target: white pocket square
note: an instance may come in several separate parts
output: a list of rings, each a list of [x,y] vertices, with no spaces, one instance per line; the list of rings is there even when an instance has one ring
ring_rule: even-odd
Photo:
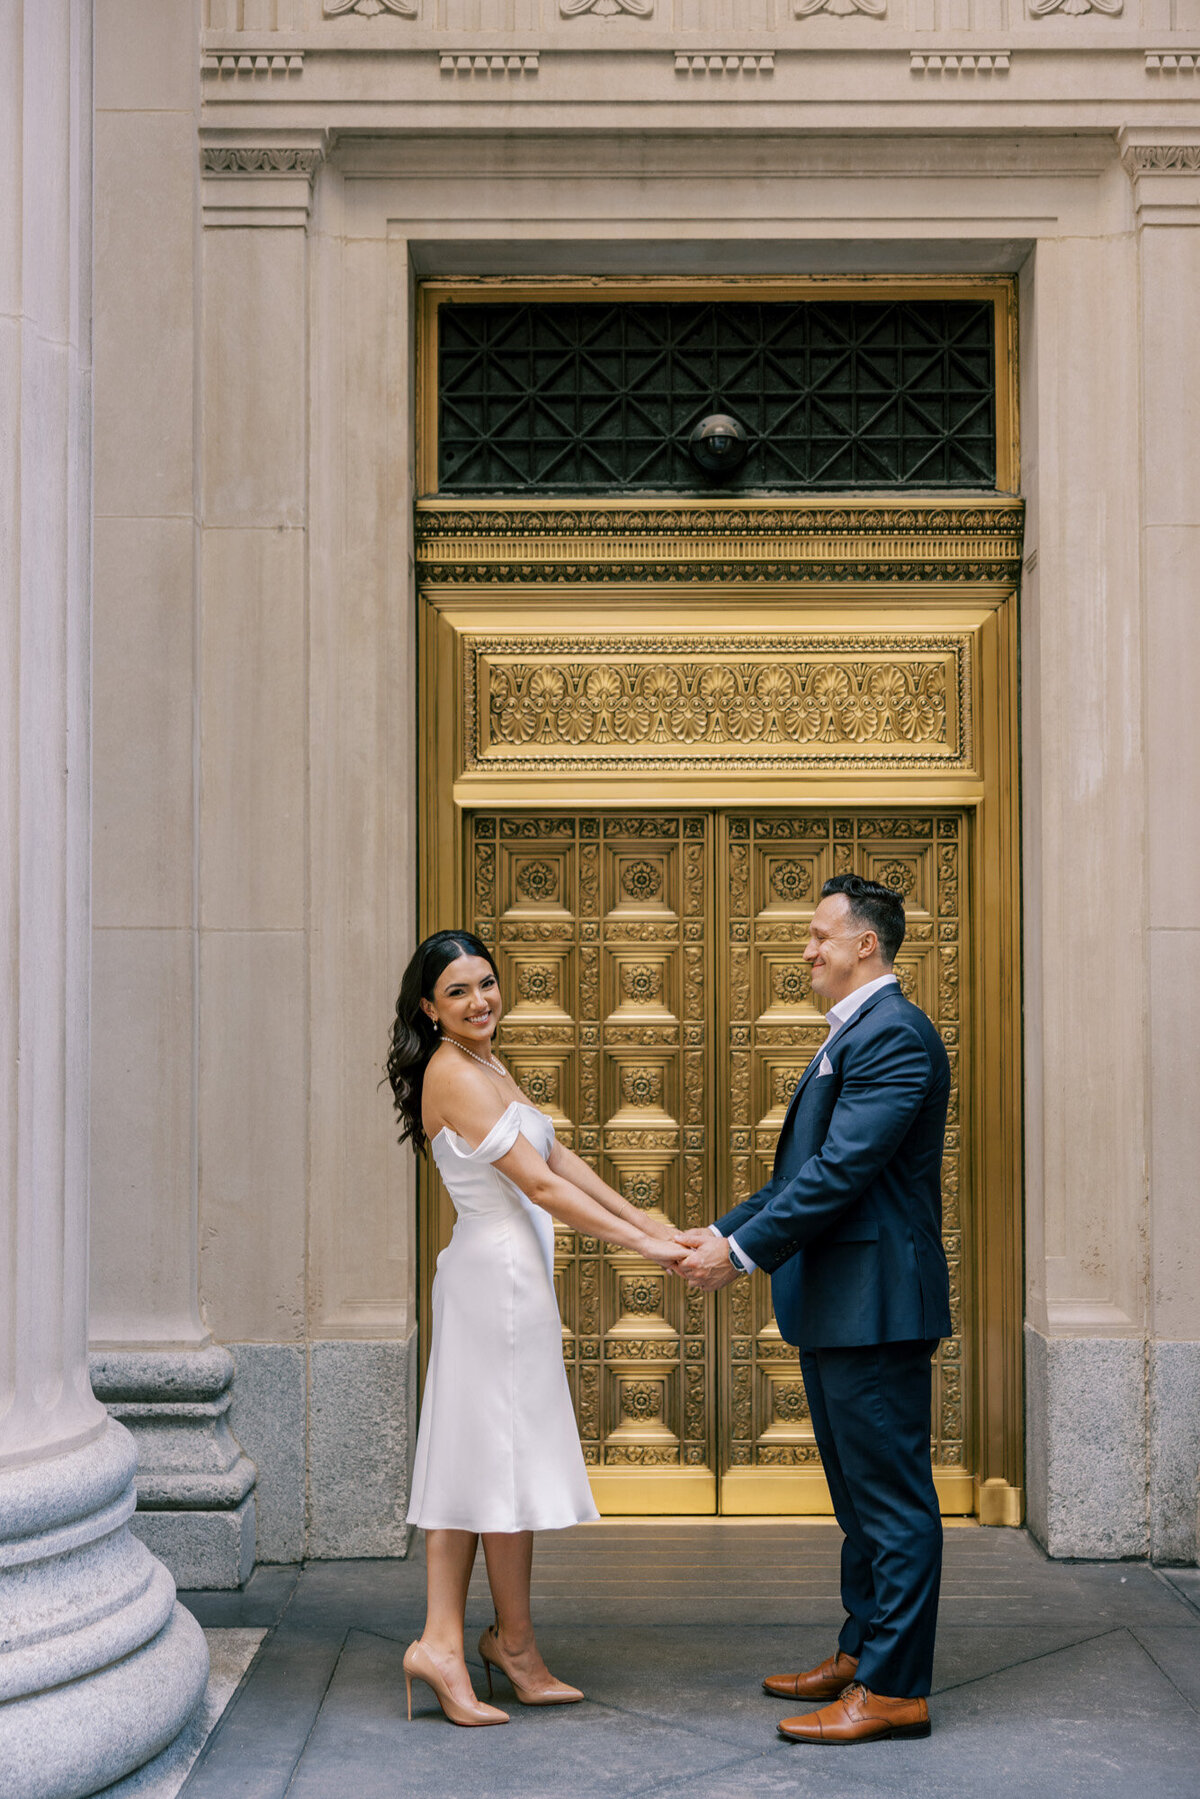
[[[823,1054],[819,1065],[817,1079],[833,1073],[832,1065],[827,1054]]]

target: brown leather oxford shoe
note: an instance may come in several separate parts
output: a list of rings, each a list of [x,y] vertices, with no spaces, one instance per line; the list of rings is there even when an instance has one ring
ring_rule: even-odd
[[[853,1681],[858,1664],[857,1659],[839,1651],[813,1669],[801,1673],[767,1676],[763,1682],[763,1690],[772,1697],[785,1699],[818,1700],[835,1698]]]
[[[778,1727],[780,1734],[790,1741],[837,1744],[857,1743],[894,1737],[929,1737],[931,1729],[927,1703],[924,1698],[893,1698],[872,1693],[861,1684],[852,1684],[830,1705],[810,1714],[782,1720]]]

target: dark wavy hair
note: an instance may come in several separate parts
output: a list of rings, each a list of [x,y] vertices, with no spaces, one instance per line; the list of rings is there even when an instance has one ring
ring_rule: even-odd
[[[459,930],[442,930],[431,935],[419,945],[406,968],[401,982],[386,1069],[401,1127],[399,1142],[410,1141],[415,1153],[423,1153],[427,1142],[421,1114],[424,1071],[440,1040],[438,1029],[421,1006],[421,999],[431,999],[437,981],[447,966],[466,955],[484,958],[499,979],[498,969],[490,949],[474,934]]]
[[[854,873],[832,876],[822,887],[822,898],[840,893],[844,894],[849,903],[851,921],[876,934],[881,958],[886,967],[892,965],[905,937],[906,923],[903,894],[898,890]]]

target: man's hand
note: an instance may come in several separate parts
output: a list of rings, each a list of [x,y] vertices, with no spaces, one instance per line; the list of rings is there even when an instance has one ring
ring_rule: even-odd
[[[677,1269],[693,1287],[703,1291],[715,1291],[733,1282],[739,1273],[730,1260],[727,1238],[708,1230],[690,1230],[681,1234],[681,1240],[689,1246],[689,1254],[677,1264]]]

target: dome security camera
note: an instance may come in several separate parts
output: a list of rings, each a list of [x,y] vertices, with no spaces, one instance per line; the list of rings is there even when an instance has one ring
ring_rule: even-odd
[[[726,477],[735,472],[745,461],[749,446],[746,432],[736,420],[727,415],[715,414],[702,419],[692,431],[689,442],[689,453],[694,464],[706,475],[719,478]]]

